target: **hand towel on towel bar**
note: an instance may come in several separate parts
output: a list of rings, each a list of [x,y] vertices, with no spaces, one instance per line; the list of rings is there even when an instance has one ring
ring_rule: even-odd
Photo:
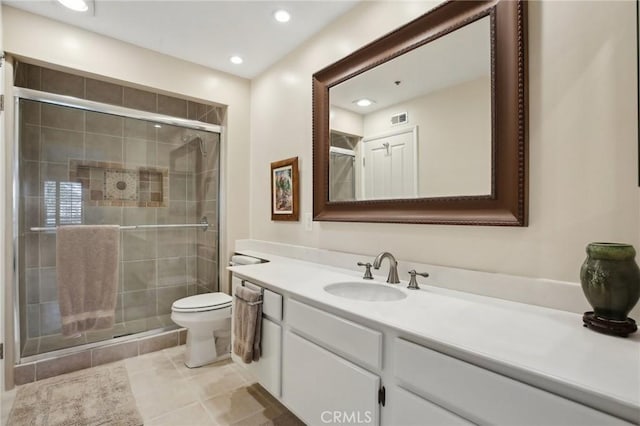
[[[243,286],[238,286],[235,291],[234,322],[234,340],[233,347],[234,353],[240,357],[244,363],[250,363],[259,360],[261,353],[260,348],[262,313],[262,299],[260,291],[253,290]]]
[[[56,233],[56,261],[58,296],[62,325],[62,335],[72,336],[90,329],[105,329],[112,328],[114,324],[117,288],[118,288],[120,234],[119,225],[72,225],[58,227]]]

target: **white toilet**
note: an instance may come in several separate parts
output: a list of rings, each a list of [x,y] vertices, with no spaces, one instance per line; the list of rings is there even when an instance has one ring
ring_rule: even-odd
[[[180,326],[187,328],[186,354],[185,365],[190,368],[199,367],[230,356],[230,344],[223,347],[223,354],[216,346],[216,337],[223,336],[230,337],[232,297],[223,293],[218,292],[195,295],[177,300],[172,304],[171,320]]]

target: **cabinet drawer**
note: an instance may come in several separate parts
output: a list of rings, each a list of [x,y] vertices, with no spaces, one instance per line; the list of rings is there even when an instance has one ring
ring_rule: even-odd
[[[263,315],[268,317],[278,322],[282,322],[282,296],[276,293],[245,280],[242,280],[233,275],[232,282],[232,295],[235,295],[235,288],[239,285],[243,284],[249,288],[256,290],[261,290],[263,293]]]
[[[426,400],[400,388],[392,388],[387,400],[389,409],[392,411],[392,418],[391,425],[414,426],[432,425],[449,426],[457,425],[464,426],[470,426],[474,424]]]
[[[619,419],[569,400],[490,371],[401,339],[396,339],[394,346],[394,367],[395,375],[403,386],[448,409],[476,423],[507,425],[535,425],[552,424],[575,425],[626,425],[630,424]]]
[[[263,315],[273,319],[279,322],[282,321],[282,296],[278,294],[267,289],[263,289]]]
[[[338,352],[349,356],[373,368],[380,369],[382,365],[382,333],[363,326],[293,300],[287,300],[287,324],[292,328],[298,330],[319,343]]]

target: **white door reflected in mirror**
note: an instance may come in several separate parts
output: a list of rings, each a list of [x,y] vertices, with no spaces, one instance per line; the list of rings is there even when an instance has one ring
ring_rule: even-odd
[[[484,196],[492,194],[492,120],[490,20],[487,16],[335,86],[330,89],[330,105],[331,153],[329,165],[330,201],[448,197],[455,196]],[[372,102],[367,106],[359,106],[358,101],[366,98]]]
[[[414,128],[362,140],[364,153],[363,166],[362,193],[365,199],[379,199],[412,198],[417,196],[418,179],[416,163],[417,159],[417,128]]]

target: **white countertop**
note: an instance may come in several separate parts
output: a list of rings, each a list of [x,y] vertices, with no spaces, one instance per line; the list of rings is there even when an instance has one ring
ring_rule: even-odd
[[[268,259],[269,263],[232,267],[228,268],[238,275],[274,290],[311,301],[318,306],[324,306],[398,330],[401,335],[420,340],[427,346],[433,342],[437,343],[437,349],[478,364],[624,418],[640,422],[640,331],[625,338],[599,334],[582,326],[581,315],[568,312],[475,295],[421,284],[421,291],[406,290],[406,281],[395,287],[407,293],[408,298],[389,302],[358,301],[332,295],[322,289],[327,284],[344,281],[360,281],[374,285],[371,281],[361,280],[362,273],[253,251],[242,251],[247,255]],[[382,269],[386,272],[388,266],[385,261]]]

